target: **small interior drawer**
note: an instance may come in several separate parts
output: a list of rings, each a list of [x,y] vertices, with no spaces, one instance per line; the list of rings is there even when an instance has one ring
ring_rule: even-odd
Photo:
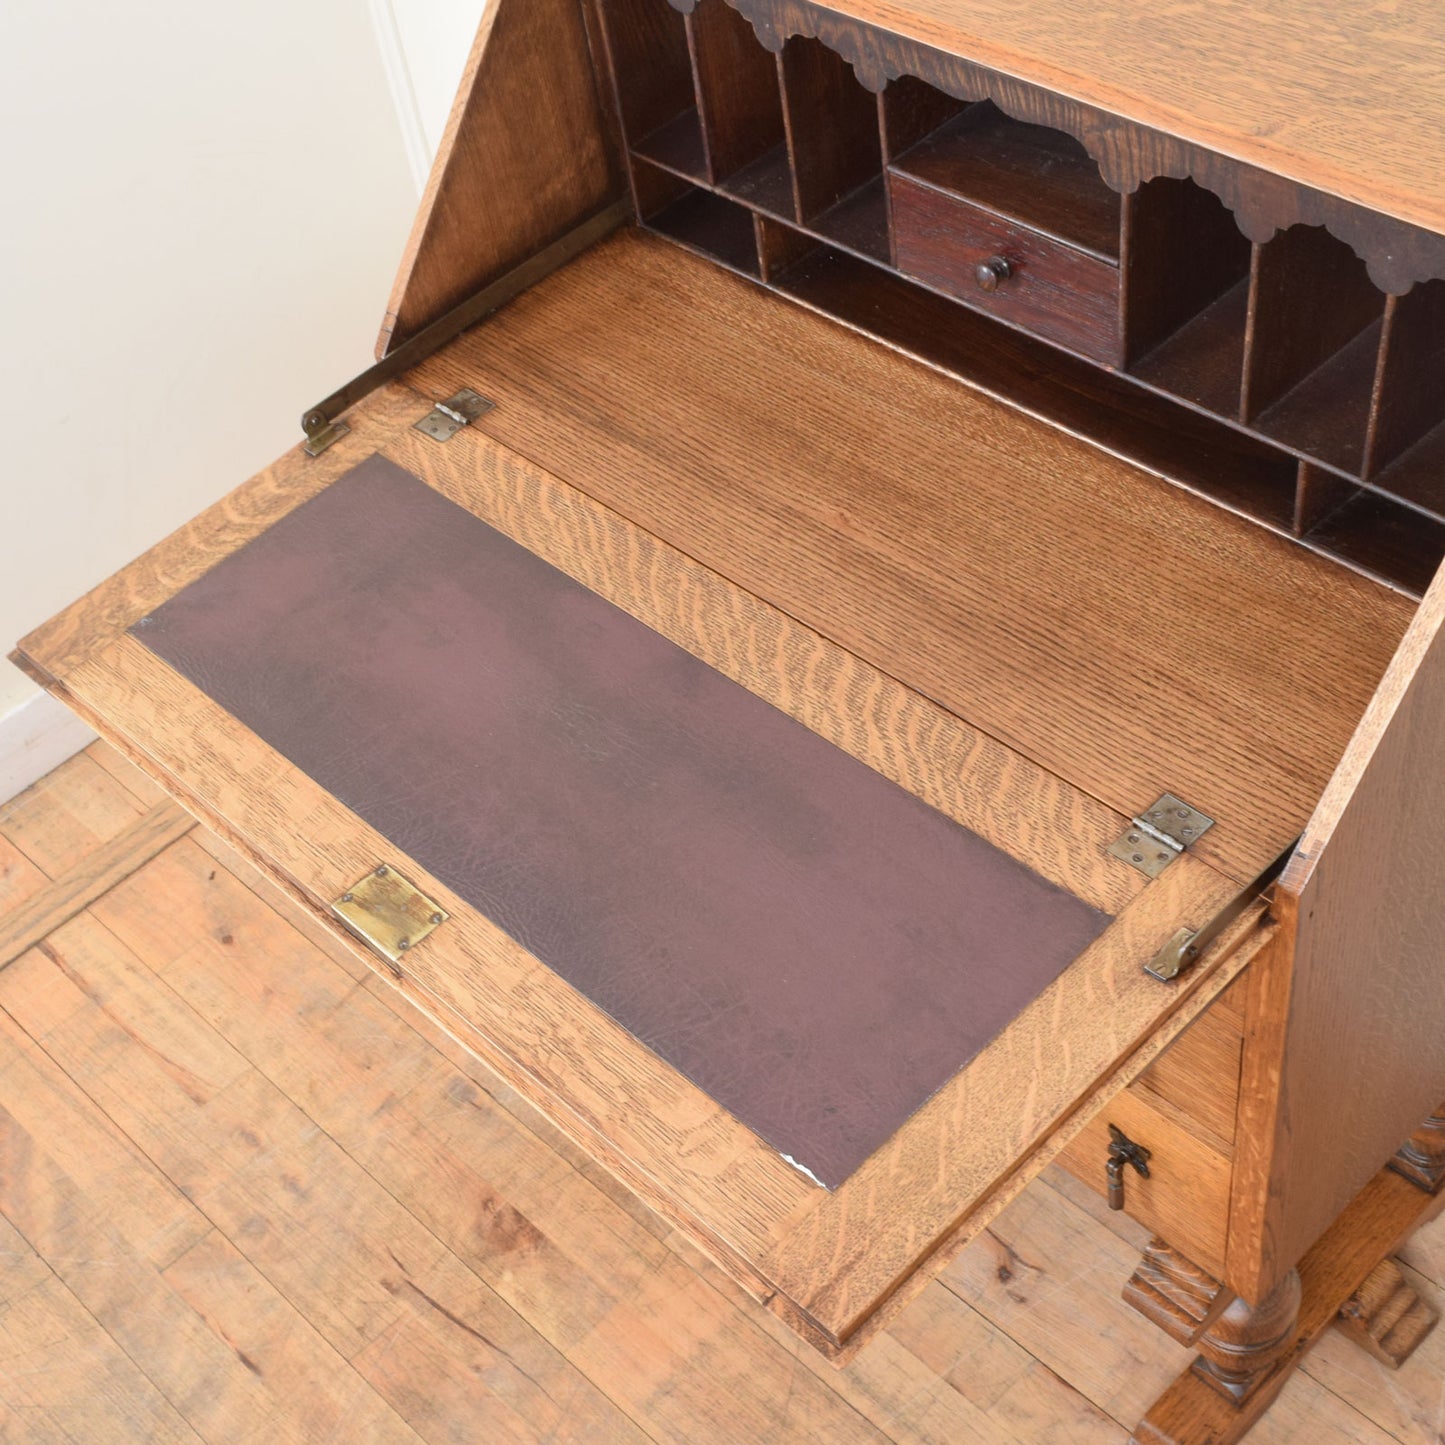
[[[1124,1172],[1124,1210],[1168,1240],[1200,1266],[1220,1277],[1224,1272],[1243,1037],[1243,975],[1148,1068],[1071,1142],[1058,1161],[1080,1180],[1105,1194],[1111,1123],[1150,1152],[1148,1179],[1127,1167]]]
[[[908,177],[893,173],[889,178],[900,271],[1012,323],[1094,359],[1113,363],[1119,350],[1118,266]],[[992,290],[979,285],[978,268],[1000,260],[1007,264],[1007,275],[998,273]]]

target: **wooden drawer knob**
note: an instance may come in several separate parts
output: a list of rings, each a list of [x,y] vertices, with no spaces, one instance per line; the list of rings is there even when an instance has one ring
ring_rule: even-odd
[[[975,272],[976,285],[985,292],[994,292],[1013,275],[1013,268],[1008,259],[998,254],[977,265]]]

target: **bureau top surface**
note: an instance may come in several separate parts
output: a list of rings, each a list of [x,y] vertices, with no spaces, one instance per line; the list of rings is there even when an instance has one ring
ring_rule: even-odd
[[[1445,9],[1421,0],[1386,0],[1349,6],[1326,0],[1181,0],[1146,5],[1139,0],[1051,0],[1035,6],[992,0],[845,0],[826,9],[944,50],[1430,230],[1445,233],[1445,176],[1436,162],[1445,145]],[[799,13],[824,9],[800,4]]]

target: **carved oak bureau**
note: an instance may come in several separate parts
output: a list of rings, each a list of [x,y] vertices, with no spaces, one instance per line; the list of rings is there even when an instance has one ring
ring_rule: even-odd
[[[489,6],[385,320],[376,365],[307,413],[298,449],[20,644],[17,659],[421,1005],[819,1350],[843,1365],[1047,1164],[1057,1161],[1157,1234],[1124,1295],[1199,1357],[1138,1426],[1141,1441],[1237,1440],[1333,1320],[1397,1362],[1433,1323],[1389,1256],[1445,1196],[1445,865],[1437,840],[1445,785],[1445,233],[1445,21],[1421,7],[1006,5],[1000,0],[496,0]]]

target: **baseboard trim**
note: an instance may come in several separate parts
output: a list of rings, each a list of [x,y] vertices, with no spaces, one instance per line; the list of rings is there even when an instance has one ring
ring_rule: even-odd
[[[97,735],[64,706],[45,693],[34,693],[0,718],[0,804],[8,801],[94,741]]]

